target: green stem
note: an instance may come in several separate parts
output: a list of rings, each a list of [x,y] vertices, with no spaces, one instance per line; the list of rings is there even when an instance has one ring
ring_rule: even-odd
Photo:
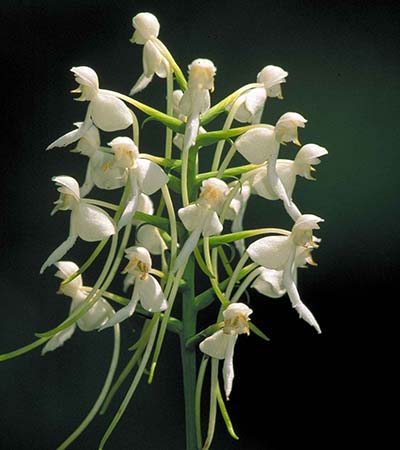
[[[16,350],[6,353],[0,355],[0,362],[17,357],[34,349],[42,345],[48,340],[52,337],[50,335],[49,337],[45,337],[38,339],[32,343],[22,347]]]
[[[107,429],[101,441],[99,446],[99,450],[102,450],[108,439],[117,425],[122,416],[126,409],[131,399],[134,394],[144,372],[147,363],[151,353],[155,339],[158,327],[158,321],[159,317],[156,313],[152,320],[152,330],[144,353],[139,367],[131,385],[125,397],[111,423]]]
[[[173,116],[173,74],[171,70],[168,70],[167,77],[167,101],[166,112],[168,116]],[[165,153],[165,158],[171,159],[172,155],[172,140],[173,132],[170,128],[166,129]]]
[[[256,169],[263,166],[261,165],[252,164],[248,164],[242,166],[232,167],[225,170],[220,178],[231,178],[236,177],[243,174]],[[196,183],[200,184],[203,181],[209,178],[213,177],[217,177],[219,171],[212,171],[208,172],[200,173],[196,178]]]
[[[166,46],[156,37],[152,37],[151,39],[158,48],[162,54],[167,60],[170,65],[172,70],[174,73],[178,83],[184,92],[187,88],[187,82],[180,68]]]
[[[216,418],[217,404],[218,375],[218,369],[219,363],[218,359],[212,358],[211,363],[211,379],[210,394],[209,417],[209,421],[208,428],[207,437],[202,450],[207,450],[210,448],[214,435]]]
[[[196,387],[196,429],[197,445],[198,449],[201,449],[202,445],[201,417],[201,398],[203,386],[204,378],[208,362],[209,359],[207,355],[203,355],[203,358],[199,369]]]
[[[183,303],[182,307],[183,321],[183,332],[181,338],[181,355],[183,375],[184,390],[185,408],[186,440],[186,450],[197,450],[196,425],[196,353],[195,349],[188,349],[185,344],[187,339],[196,333],[197,312],[195,306],[195,293],[194,286],[195,266],[193,256],[191,256],[188,261],[185,271],[184,276],[187,286],[183,293]]]
[[[151,330],[151,326],[147,326],[147,327],[145,323],[143,333],[139,340],[135,345],[136,346],[136,350],[132,357],[127,364],[110,390],[102,406],[100,411],[100,415],[103,415],[106,411],[114,396],[126,378],[131,372],[135,366],[142,356],[147,344]],[[149,320],[147,325],[151,322]]]
[[[88,414],[78,427],[75,430],[56,450],[65,450],[78,436],[84,431],[94,418],[99,410],[102,404],[106,397],[111,385],[117,365],[119,357],[120,345],[120,331],[119,324],[114,325],[114,348],[111,362],[105,382],[100,394],[92,408]]]
[[[223,130],[228,130],[231,126],[237,111],[243,102],[243,98],[239,97],[233,104],[224,123]],[[218,170],[223,149],[225,141],[226,140],[222,140],[218,142],[215,152],[214,157],[212,164],[212,170]]]

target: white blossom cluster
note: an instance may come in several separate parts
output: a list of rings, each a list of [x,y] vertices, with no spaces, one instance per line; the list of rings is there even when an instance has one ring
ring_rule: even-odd
[[[67,319],[44,336],[42,355],[59,347],[71,337],[77,325],[83,331],[119,329],[119,324],[136,313],[145,320],[140,339],[135,345],[139,380],[152,354],[151,378],[154,372],[166,330],[170,329],[179,334],[183,347],[195,356],[197,348],[204,355],[202,365],[212,361],[209,429],[205,443],[197,429],[197,447],[207,449],[211,445],[218,392],[218,361],[223,360],[222,379],[227,400],[232,392],[234,373],[233,355],[238,336],[252,333],[266,337],[249,319],[253,311],[246,303],[244,293],[248,288],[270,298],[287,297],[299,316],[321,334],[321,329],[315,317],[303,302],[298,289],[298,269],[314,264],[311,254],[321,241],[313,234],[324,220],[316,215],[301,211],[293,199],[297,176],[313,181],[314,167],[328,151],[315,143],[300,144],[298,132],[308,121],[299,113],[289,111],[277,119],[274,125],[263,123],[263,115],[268,99],[282,99],[282,86],[289,74],[280,67],[268,65],[261,69],[254,82],[244,86],[212,106],[211,96],[217,71],[213,62],[204,58],[196,58],[189,64],[187,80],[167,48],[159,39],[160,25],[154,14],[144,12],[133,17],[134,34],[130,41],[143,47],[143,72],[130,90],[131,97],[101,88],[95,69],[85,66],[71,68],[78,86],[73,92],[81,94],[77,100],[89,103],[84,119],[75,123],[76,128],[57,139],[48,146],[48,150],[74,145],[71,151],[88,157],[86,175],[82,183],[70,176],[58,175],[52,178],[60,195],[52,212],[69,211],[69,236],[50,255],[42,265],[41,272],[53,265],[57,268],[56,276],[62,280],[58,293],[68,296],[72,301]],[[288,215],[288,230],[273,228],[243,229],[246,208],[252,194],[267,200],[280,200]],[[152,154],[139,146],[138,110],[166,126],[165,153]],[[166,114],[136,100],[136,96],[152,82],[154,75],[168,81]],[[98,243],[94,253],[78,267],[77,263],[64,259],[78,239]],[[109,252],[103,271],[94,286],[83,286],[82,274],[106,247]],[[213,301],[219,302],[221,311],[206,330],[190,329],[198,312]],[[103,190],[121,190],[120,204],[112,204],[99,198],[88,198],[89,194]],[[292,143],[300,147],[293,160],[279,158],[281,146]],[[209,286],[196,286],[196,273],[188,269],[193,265],[209,277]],[[211,154],[213,159],[209,172],[199,173],[199,159]],[[108,288],[122,270],[124,277],[120,282],[122,295],[110,292]],[[174,302],[180,298],[189,314],[175,317]],[[222,129],[212,129],[212,120],[221,115],[227,115]],[[237,253],[230,262],[224,250],[226,243]],[[102,142],[107,132],[119,133],[103,147]],[[120,268],[124,254],[129,262],[124,269]],[[232,165],[234,155],[243,162],[237,166]],[[199,374],[197,388],[201,394],[202,382]],[[110,300],[119,305],[116,312],[110,305]],[[229,143],[231,149],[224,151],[224,143]],[[221,412],[227,421],[226,412],[222,407]],[[153,257],[159,269],[153,268]],[[134,387],[127,398],[133,395]]]

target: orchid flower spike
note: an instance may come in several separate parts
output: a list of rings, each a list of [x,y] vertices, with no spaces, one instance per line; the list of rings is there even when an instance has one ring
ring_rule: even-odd
[[[105,324],[110,318],[114,314],[114,310],[104,298],[100,297],[96,302],[76,323],[57,333],[48,341],[42,350],[42,355],[48,352],[56,349],[63,345],[66,340],[70,339],[76,329],[76,325],[83,331],[88,332],[99,328]],[[79,275],[66,285],[61,284],[57,293],[70,297],[72,301],[71,304],[69,314],[70,315],[86,301],[89,291],[84,289],[81,275]],[[79,267],[74,263],[70,261],[60,261],[55,263],[58,270],[55,274],[56,277],[65,280],[78,271]]]
[[[116,137],[109,144],[114,154],[114,160],[110,167],[124,169],[127,175],[127,180],[130,184],[130,196],[124,211],[118,224],[118,228],[120,229],[127,225],[133,218],[138,206],[138,200],[141,193],[149,195],[153,194],[168,182],[168,177],[158,165],[151,161],[140,157],[139,151],[133,140],[127,137]]]
[[[49,256],[40,269],[40,273],[43,273],[46,268],[60,260],[75,243],[78,237],[86,241],[91,242],[100,241],[107,238],[116,233],[116,227],[112,218],[104,211],[99,207],[89,204],[89,200],[81,199],[80,194],[79,186],[77,182],[74,178],[67,176],[57,176],[52,178],[58,188],[60,195],[59,199],[54,203],[56,205],[51,214],[52,215],[60,210],[71,210],[70,223],[70,229],[68,239],[63,243]]]
[[[245,334],[249,335],[249,316],[253,311],[246,305],[242,303],[232,303],[223,311],[224,323],[223,328],[202,341],[199,346],[201,351],[209,356],[222,360],[224,358],[223,375],[226,398],[228,399],[232,390],[234,375],[233,358],[235,345],[239,334]]]
[[[86,134],[92,124],[104,131],[110,132],[125,129],[133,123],[132,115],[129,109],[122,100],[102,91],[99,87],[98,77],[95,71],[89,67],[85,66],[71,67],[71,69],[79,86],[71,93],[81,93],[80,97],[75,99],[78,101],[89,101],[89,104],[84,122],[80,123],[78,129],[71,131],[57,139],[48,146],[47,150],[57,147],[64,147],[78,140]]]
[[[311,312],[303,303],[298,292],[296,284],[296,257],[300,250],[318,248],[317,244],[318,240],[313,237],[313,230],[319,229],[319,223],[324,221],[320,217],[310,214],[304,214],[297,219],[292,229],[291,233],[287,236],[270,236],[259,239],[251,244],[247,249],[247,253],[254,262],[261,265],[264,269],[271,269],[277,271],[282,271],[282,279],[276,281],[276,286],[280,286],[278,291],[286,290],[293,307],[297,310],[299,316],[316,329],[319,334],[321,331],[319,325]]]
[[[276,172],[284,187],[289,199],[291,200],[296,182],[297,176],[301,176],[309,180],[315,180],[311,174],[314,170],[313,165],[317,165],[321,162],[319,158],[329,153],[325,148],[315,144],[305,144],[298,152],[294,160],[278,159],[276,165]],[[279,198],[272,188],[268,174],[268,163],[261,167],[253,170],[245,174],[242,178],[251,184],[252,192],[260,196],[270,200],[277,200]]]
[[[159,283],[150,273],[152,266],[152,260],[149,252],[145,247],[134,246],[125,250],[126,258],[130,261],[123,271],[130,279],[130,284],[134,284],[133,292],[129,304],[119,310],[101,329],[104,329],[119,323],[132,316],[136,308],[137,303],[140,301],[142,307],[146,310],[153,313],[167,310],[168,304],[161,287]]]
[[[166,78],[168,73],[171,69],[167,60],[162,54],[154,41],[158,36],[160,29],[160,25],[157,18],[153,14],[146,12],[137,14],[132,20],[132,23],[135,31],[130,41],[139,45],[143,45],[143,73],[132,88],[129,94],[132,96],[137,93],[146,88],[153,78],[155,74],[161,78]]]
[[[200,115],[208,111],[210,107],[210,96],[209,91],[213,92],[214,88],[214,79],[216,72],[216,68],[211,60],[198,58],[189,65],[189,71],[188,88],[184,93],[180,101],[179,106],[181,113],[187,117],[184,141],[184,149],[189,149],[195,142],[199,131]]]
[[[259,72],[257,76],[257,81],[260,85],[260,87],[255,87],[239,97],[236,101],[240,102],[240,105],[237,110],[234,117],[237,121],[245,123],[248,122],[254,124],[260,123],[266,101],[268,97],[275,97],[282,99],[282,95],[281,84],[286,82],[287,72],[278,66],[268,65]],[[227,109],[229,110],[233,107],[232,103]]]
[[[202,183],[200,196],[196,202],[178,210],[178,214],[184,226],[190,233],[175,262],[174,271],[185,264],[188,258],[195,248],[201,235],[206,236],[211,236],[221,233],[223,226],[218,216],[221,212],[226,198],[230,190],[226,183],[217,178],[209,178]]]
[[[252,164],[264,164],[268,162],[267,173],[271,187],[276,196],[282,200],[286,210],[290,216],[295,222],[301,213],[288,194],[277,172],[277,160],[281,143],[292,142],[299,143],[297,131],[297,127],[304,127],[307,120],[299,114],[295,113],[286,113],[278,119],[275,127],[269,126],[262,126],[253,128],[241,135],[235,142],[236,149]]]

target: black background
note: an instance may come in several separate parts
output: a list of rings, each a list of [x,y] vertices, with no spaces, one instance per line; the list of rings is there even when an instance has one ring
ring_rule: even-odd
[[[318,235],[324,240],[314,255],[320,266],[300,272],[299,286],[302,296],[317,318],[323,331],[321,336],[299,319],[286,299],[272,300],[249,294],[254,321],[272,340],[266,344],[254,336],[240,338],[236,349],[234,390],[228,405],[240,441],[231,441],[219,419],[213,449],[262,450],[358,448],[376,438],[376,448],[384,448],[390,427],[388,419],[381,420],[394,392],[389,387],[395,353],[388,351],[393,340],[394,310],[399,296],[391,291],[397,275],[398,219],[399,12],[394,3],[282,1],[218,2],[71,1],[4,1],[0,2],[2,73],[1,244],[0,289],[1,303],[0,352],[7,352],[32,341],[34,332],[48,329],[66,316],[68,301],[53,294],[58,286],[51,269],[39,277],[39,267],[67,232],[67,217],[60,213],[50,220],[48,214],[57,196],[50,178],[65,173],[83,179],[84,159],[64,151],[44,152],[47,144],[71,129],[72,123],[82,119],[86,105],[74,103],[68,91],[76,86],[69,68],[87,64],[98,72],[101,86],[127,93],[141,72],[141,47],[130,44],[131,17],[143,10],[155,13],[161,24],[160,36],[183,69],[196,57],[209,57],[218,68],[213,102],[254,79],[259,70],[269,63],[281,66],[290,72],[284,90],[285,101],[269,100],[263,119],[272,125],[284,111],[298,111],[310,121],[300,133],[300,141],[321,144],[330,151],[318,168],[316,184],[299,179],[294,198],[301,210],[326,218]],[[52,450],[70,433],[89,409],[101,387],[111,353],[111,333],[78,333],[61,349],[41,359],[39,350],[0,364],[0,448],[6,450]],[[184,447],[184,422],[178,342],[174,335],[167,339],[153,386],[142,385],[108,445],[109,449],[180,449]],[[280,203],[251,200],[246,225],[291,227]],[[99,418],[71,448],[95,450],[110,417]],[[160,126],[150,122],[141,133],[142,151],[161,154],[163,139]],[[137,98],[162,109],[165,95],[163,82],[157,79]],[[141,323],[135,319],[124,327],[123,349],[133,342],[132,328],[138,329]],[[79,263],[93,246],[82,243],[69,254]],[[199,318],[204,325],[212,322],[216,315],[210,311]],[[293,158],[296,148],[288,146],[283,157]],[[89,285],[95,272],[84,278]],[[378,431],[379,421],[387,426]]]

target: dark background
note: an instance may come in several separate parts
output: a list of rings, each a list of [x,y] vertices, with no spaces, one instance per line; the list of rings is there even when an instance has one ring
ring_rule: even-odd
[[[300,178],[293,197],[302,211],[319,215],[326,220],[318,234],[324,241],[314,255],[320,266],[300,272],[299,286],[305,303],[311,307],[324,333],[319,336],[291,310],[287,298],[276,300],[262,298],[250,292],[249,303],[255,311],[252,320],[272,338],[267,345],[254,336],[239,338],[235,356],[236,377],[229,407],[240,441],[231,441],[219,419],[213,448],[220,450],[263,450],[356,448],[377,438],[377,448],[385,448],[383,441],[390,430],[389,421],[384,418],[385,429],[377,430],[392,392],[388,387],[395,351],[385,355],[393,341],[394,309],[399,296],[391,290],[397,274],[398,229],[399,55],[399,11],[394,2],[321,2],[299,1],[202,2],[110,1],[4,1],[0,1],[1,23],[2,86],[1,231],[0,293],[1,303],[0,352],[10,351],[32,341],[34,332],[48,329],[64,318],[69,307],[67,299],[54,295],[58,284],[51,269],[39,277],[39,267],[67,232],[67,215],[48,216],[57,195],[50,180],[53,175],[70,174],[82,180],[86,160],[65,151],[44,152],[47,144],[71,129],[73,121],[82,120],[86,106],[72,101],[69,91],[75,87],[70,67],[88,64],[98,72],[101,86],[126,93],[142,71],[141,47],[130,44],[131,17],[142,10],[155,13],[161,24],[160,36],[183,69],[196,57],[209,57],[218,68],[214,103],[243,84],[253,82],[259,70],[269,63],[281,66],[289,72],[282,102],[269,99],[263,120],[273,124],[284,111],[298,111],[310,121],[300,135],[302,143],[315,142],[330,150],[318,168],[316,184]],[[0,364],[0,450],[52,450],[72,431],[93,403],[101,387],[111,353],[111,333],[77,333],[63,348],[41,359],[39,350]],[[168,337],[153,386],[142,385],[106,448],[113,449],[181,449],[184,445],[183,402],[177,338]],[[265,203],[252,198],[246,225],[291,227],[280,202]],[[71,449],[95,449],[111,416],[99,417]],[[161,127],[151,122],[141,134],[142,151],[162,153]],[[162,109],[165,95],[163,82],[157,78],[138,98]],[[133,342],[132,328],[139,329],[139,320],[123,327],[123,349]],[[79,263],[93,246],[81,242],[69,255]],[[292,158],[296,149],[291,145],[282,150],[281,156]],[[211,323],[216,315],[209,312],[201,316],[202,323]],[[96,272],[92,272],[85,279],[89,285]]]

